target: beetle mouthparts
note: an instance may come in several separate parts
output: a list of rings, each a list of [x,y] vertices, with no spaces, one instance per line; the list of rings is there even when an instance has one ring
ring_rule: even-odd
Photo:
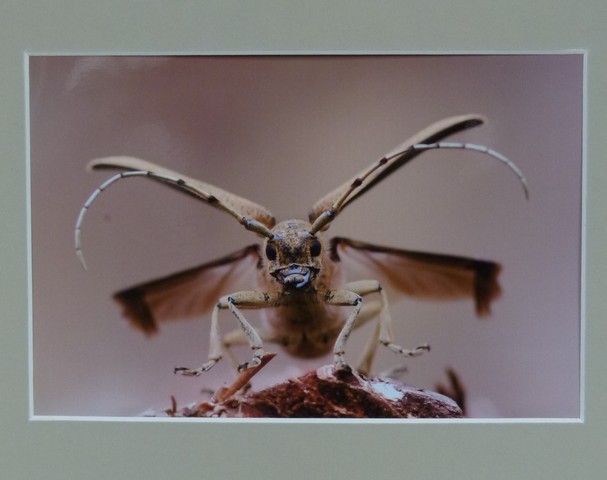
[[[280,283],[288,287],[298,289],[308,285],[313,278],[312,271],[310,267],[299,265],[295,265],[283,268],[276,272],[275,276]]]

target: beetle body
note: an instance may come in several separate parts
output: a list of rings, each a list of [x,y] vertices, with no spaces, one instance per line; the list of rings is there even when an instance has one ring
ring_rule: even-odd
[[[272,231],[275,237],[271,240],[267,239],[264,244],[265,262],[260,267],[258,273],[258,288],[263,291],[276,291],[281,293],[281,302],[276,307],[265,311],[265,315],[276,342],[293,356],[311,358],[323,355],[330,351],[343,325],[343,310],[329,308],[322,298],[332,285],[340,284],[339,266],[330,259],[323,235],[310,235],[311,225],[307,222],[291,220],[279,223]]]
[[[376,245],[340,237],[325,239],[323,233],[348,204],[414,158],[430,149],[463,149],[482,153],[502,162],[517,175],[527,196],[526,180],[516,165],[499,153],[480,145],[440,142],[444,137],[483,123],[478,115],[464,115],[445,119],[424,129],[318,201],[310,211],[309,220],[288,220],[277,223],[268,209],[219,188],[140,159],[129,157],[111,157],[93,161],[90,166],[94,169],[113,168],[123,170],[100,186],[85,203],[76,222],[76,251],[84,266],[80,235],[85,213],[98,195],[117,181],[127,178],[145,177],[172,187],[225,212],[234,218],[246,229],[265,239],[263,243],[251,245],[220,259],[120,291],[114,295],[131,323],[148,334],[155,333],[161,322],[199,317],[211,311],[211,326],[209,360],[197,369],[177,367],[176,371],[188,375],[197,375],[210,369],[226,354],[238,365],[229,347],[238,344],[249,344],[254,356],[240,368],[257,367],[264,353],[264,343],[271,342],[280,345],[290,354],[299,357],[314,358],[332,351],[336,368],[350,368],[344,359],[347,340],[354,329],[371,320],[377,320],[374,336],[363,351],[357,369],[368,374],[378,343],[401,356],[417,356],[430,348],[425,344],[407,350],[394,342],[386,288],[395,293],[423,299],[444,300],[470,298],[474,301],[477,314],[482,317],[489,314],[491,302],[501,294],[497,279],[500,267],[496,262],[464,257],[412,251]],[[256,269],[257,289],[233,292],[231,287],[242,271]],[[353,281],[343,281],[342,262],[357,262],[367,269],[370,277]],[[264,309],[267,321],[267,332],[249,324],[244,313],[247,309]],[[219,317],[222,310],[230,310],[237,321],[237,328],[226,334],[221,333]]]

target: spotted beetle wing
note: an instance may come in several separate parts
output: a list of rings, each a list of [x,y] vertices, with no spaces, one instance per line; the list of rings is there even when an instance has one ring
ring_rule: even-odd
[[[148,335],[157,333],[159,323],[191,319],[208,314],[223,295],[233,292],[237,283],[242,283],[243,276],[254,273],[260,262],[258,245],[252,245],[221,258],[187,270],[125,289],[114,294],[114,298],[122,307],[124,316],[134,326]]]

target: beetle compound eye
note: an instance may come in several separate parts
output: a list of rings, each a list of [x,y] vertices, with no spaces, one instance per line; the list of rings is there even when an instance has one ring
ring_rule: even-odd
[[[277,255],[277,251],[275,246],[269,243],[268,243],[266,247],[266,251],[265,252],[268,259],[268,260],[273,261],[276,259]]]
[[[310,253],[312,257],[316,257],[320,255],[321,251],[321,244],[319,240],[315,239],[311,242],[310,249]]]

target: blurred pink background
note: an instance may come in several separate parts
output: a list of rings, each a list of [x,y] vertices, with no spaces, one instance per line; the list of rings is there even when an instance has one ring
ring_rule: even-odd
[[[496,161],[473,152],[443,151],[426,153],[348,207],[327,233],[395,247],[485,258],[501,262],[503,295],[487,321],[476,320],[471,301],[436,303],[399,299],[392,306],[397,341],[408,348],[429,341],[433,351],[409,362],[404,382],[427,388],[446,381],[445,368],[455,368],[467,389],[471,417],[579,417],[580,367],[582,181],[583,56],[578,54],[537,55],[133,57],[129,56],[30,57],[31,171],[34,414],[41,415],[137,415],[149,408],[168,408],[173,394],[181,406],[202,398],[201,388],[217,388],[235,377],[227,360],[197,380],[173,375],[174,365],[197,367],[207,358],[209,318],[167,325],[152,340],[129,328],[110,296],[114,291],[208,261],[257,241],[227,215],[143,178],[122,181],[100,196],[87,215],[81,237],[89,271],[81,269],[73,248],[73,226],[85,198],[112,173],[84,171],[89,159],[112,155],[135,155],[216,185],[269,207],[278,219],[305,218],[313,202],[426,125],[448,116],[477,112],[489,119],[487,124],[449,139],[487,145],[509,156],[527,175],[532,197],[527,202],[514,175]],[[281,353],[254,380],[257,388],[330,362],[330,357],[302,363]],[[355,359],[370,330],[362,329],[351,338],[349,358]],[[396,365],[400,359],[381,348],[375,365],[379,370]],[[227,313],[222,324],[224,331],[232,330],[236,323]],[[236,352],[244,360],[250,352],[245,348]]]

